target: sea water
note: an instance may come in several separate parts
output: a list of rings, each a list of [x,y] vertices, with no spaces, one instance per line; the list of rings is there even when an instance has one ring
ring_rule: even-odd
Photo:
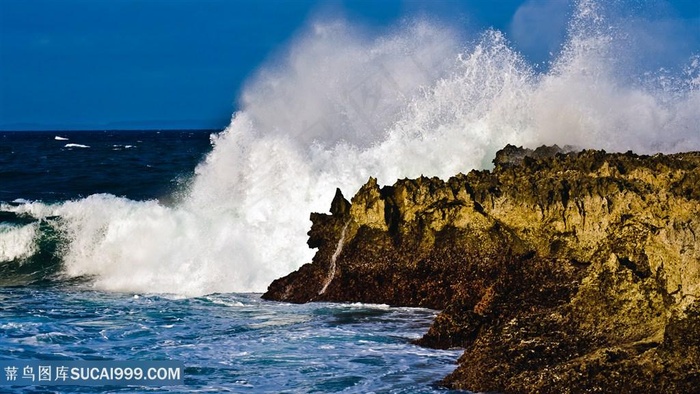
[[[185,363],[183,386],[143,387],[60,387],[0,387],[0,392],[203,392],[308,393],[355,392],[433,393],[444,392],[435,386],[437,380],[451,371],[459,352],[423,349],[410,343],[424,332],[435,314],[432,310],[409,308],[391,308],[382,305],[322,304],[295,305],[262,301],[257,294],[214,294],[202,297],[182,298],[164,295],[105,293],[68,285],[50,285],[0,289],[2,308],[0,315],[0,360],[179,360]]]
[[[700,149],[700,56],[693,54],[661,64],[648,50],[682,45],[682,38],[666,35],[671,18],[658,26],[606,2],[580,0],[575,5],[565,41],[547,64],[531,64],[516,51],[502,32],[489,30],[472,35],[427,19],[407,20],[389,30],[368,33],[346,21],[314,21],[273,61],[260,67],[246,85],[227,129],[213,132],[109,132],[1,133],[0,138],[0,283],[3,287],[0,342],[5,358],[49,357],[130,359],[167,357],[185,360],[187,385],[176,390],[284,391],[413,392],[438,390],[432,385],[452,369],[458,353],[420,349],[409,343],[426,331],[434,312],[363,305],[291,305],[262,302],[258,297],[271,281],[311,261],[314,251],[306,247],[310,212],[327,212],[337,186],[349,197],[372,175],[382,184],[420,175],[445,177],[477,168],[488,168],[495,152],[508,143],[533,147],[546,143],[648,154]]]
[[[460,351],[439,351],[421,348],[410,342],[425,333],[437,312],[418,308],[391,308],[385,305],[315,303],[303,305],[262,301],[259,293],[214,293],[190,298],[178,293],[128,292],[107,292],[94,288],[94,278],[87,276],[67,278],[62,272],[60,256],[65,245],[61,233],[60,217],[45,217],[39,221],[14,212],[34,200],[65,205],[72,201],[82,205],[90,192],[109,193],[105,201],[158,201],[151,204],[166,207],[191,176],[194,166],[210,151],[209,131],[188,131],[68,132],[40,132],[0,133],[4,208],[0,230],[1,283],[0,292],[0,360],[177,360],[185,362],[184,386],[147,387],[21,387],[1,386],[0,392],[267,392],[271,393],[328,392],[372,392],[421,393],[444,392],[435,384],[453,369]]]

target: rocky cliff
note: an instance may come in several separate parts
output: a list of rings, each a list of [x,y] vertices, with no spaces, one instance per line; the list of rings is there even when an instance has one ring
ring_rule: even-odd
[[[493,171],[473,171],[444,181],[436,178],[405,179],[382,188],[371,178],[348,203],[339,190],[331,204],[331,215],[312,213],[309,246],[318,249],[312,263],[272,283],[263,298],[296,302],[319,301],[346,301],[429,307],[443,310],[419,344],[437,348],[458,347],[466,349],[457,369],[443,380],[444,386],[482,392],[519,393],[645,392],[682,393],[700,392],[700,226],[700,153],[645,156],[597,151],[565,152],[555,146],[531,150],[508,146],[496,154]]]

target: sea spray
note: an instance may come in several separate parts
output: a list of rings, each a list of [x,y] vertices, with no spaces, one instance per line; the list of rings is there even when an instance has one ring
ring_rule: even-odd
[[[700,149],[700,67],[693,57],[675,73],[635,70],[625,58],[640,55],[619,49],[625,46],[624,21],[606,13],[601,2],[580,1],[570,24],[566,44],[543,71],[532,66],[511,46],[503,33],[492,29],[471,40],[462,40],[458,33],[428,21],[406,22],[385,35],[370,36],[342,21],[313,24],[276,63],[263,66],[241,94],[240,108],[225,131],[212,137],[213,150],[197,168],[195,176],[176,204],[166,206],[156,201],[133,201],[105,194],[54,205],[35,203],[6,208],[38,217],[59,216],[65,244],[62,253],[64,276],[92,276],[95,288],[118,291],[192,294],[261,291],[274,279],[310,261],[313,252],[305,247],[310,211],[326,211],[336,186],[352,194],[372,175],[382,183],[422,175],[446,177],[475,168],[488,168],[495,151],[508,143],[533,147],[545,143],[645,153]]]

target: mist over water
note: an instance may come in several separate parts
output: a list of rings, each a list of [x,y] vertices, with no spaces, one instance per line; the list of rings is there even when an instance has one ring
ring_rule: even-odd
[[[63,275],[70,277],[85,275],[94,277],[94,287],[104,290],[192,295],[220,292],[260,292],[273,280],[312,260],[313,252],[306,247],[310,211],[326,212],[337,186],[350,198],[370,175],[387,185],[402,177],[432,176],[447,177],[476,168],[488,168],[495,152],[508,143],[530,147],[552,144],[642,153],[700,150],[700,56],[688,57],[674,69],[646,70],[636,59],[645,57],[624,25],[596,1],[580,0],[569,23],[566,42],[547,67],[532,66],[511,46],[503,32],[487,30],[472,38],[428,20],[407,21],[382,35],[374,36],[344,21],[318,22],[293,42],[287,52],[261,68],[241,93],[240,108],[225,131],[212,137],[213,150],[196,169],[196,175],[178,203],[169,207],[154,201],[138,202],[103,194],[55,205],[31,203],[5,209],[30,213],[35,217],[60,216],[65,239]],[[29,230],[11,236],[25,237]],[[5,230],[0,237],[10,238]]]

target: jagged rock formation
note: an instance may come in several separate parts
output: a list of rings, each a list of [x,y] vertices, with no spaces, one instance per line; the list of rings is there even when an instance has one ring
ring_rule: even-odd
[[[483,392],[518,393],[648,392],[681,393],[700,392],[700,226],[700,153],[645,156],[588,151],[566,153],[557,147],[543,147],[533,151],[509,146],[497,153],[493,171],[474,171],[445,181],[435,178],[405,179],[381,188],[371,178],[348,203],[338,190],[329,215],[313,213],[308,245],[318,249],[312,263],[272,283],[263,298],[296,302],[319,301],[354,301],[437,308],[443,310],[419,344],[438,348],[464,347],[457,370],[442,381],[445,386]]]

